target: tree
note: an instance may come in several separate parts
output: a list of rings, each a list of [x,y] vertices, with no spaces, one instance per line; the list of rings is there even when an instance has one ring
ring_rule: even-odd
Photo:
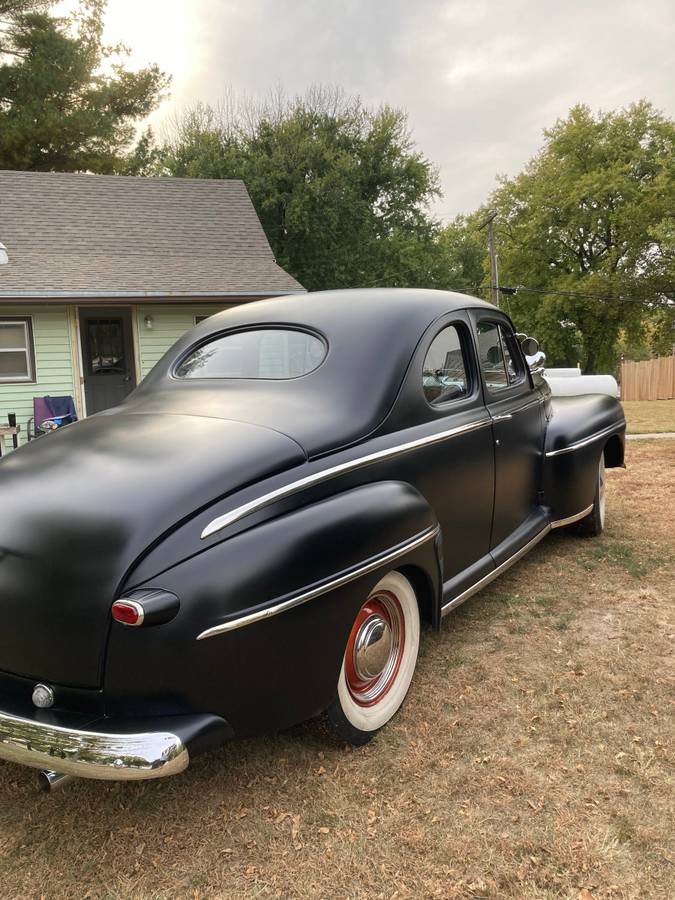
[[[103,21],[107,0],[83,0],[76,13],[67,18],[51,16],[47,8],[54,4],[30,0],[0,0],[0,168],[34,170],[112,172],[129,169],[126,153],[135,138],[135,123],[149,114],[160,101],[170,80],[154,65],[135,72],[127,71],[121,61],[126,51],[123,46],[105,47],[102,43]],[[109,72],[102,72],[102,63],[109,63]]]
[[[673,210],[675,206],[675,124],[643,101],[623,111],[593,114],[586,106],[575,106],[566,118],[547,131],[543,148],[518,177],[503,180],[489,202],[498,212],[500,279],[504,285],[524,285],[543,293],[520,293],[510,301],[518,325],[539,335],[551,363],[581,363],[585,371],[610,370],[616,366],[618,337],[637,342],[649,331],[660,348],[672,341],[675,284]]]
[[[336,89],[313,88],[304,96],[288,100],[279,91],[262,104],[239,100],[231,94],[216,108],[197,104],[174,121],[161,149],[159,173],[180,176],[214,178],[241,178],[245,182],[278,262],[310,289],[379,285],[400,286],[438,286],[447,275],[439,242],[440,228],[428,213],[428,203],[439,194],[436,170],[412,144],[404,112],[387,107],[371,110]]]
[[[447,288],[479,296],[487,296],[485,285],[485,275],[487,268],[487,240],[485,232],[479,229],[481,215],[474,214],[470,216],[459,215],[443,229],[439,237],[439,246],[445,262],[446,270]]]

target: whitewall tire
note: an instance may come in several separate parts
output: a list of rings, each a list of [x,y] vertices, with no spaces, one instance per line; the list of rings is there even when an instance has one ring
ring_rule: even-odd
[[[336,698],[327,712],[327,719],[339,739],[357,745],[365,743],[394,716],[402,704],[410,686],[417,662],[420,638],[420,617],[416,594],[408,579],[398,572],[392,570],[377,584],[357,614],[348,639],[338,681]]]
[[[604,451],[600,456],[596,481],[593,508],[589,515],[578,523],[578,530],[582,535],[589,536],[599,536],[604,531],[605,523],[605,510],[606,506],[605,493],[605,480],[606,476],[604,455]]]

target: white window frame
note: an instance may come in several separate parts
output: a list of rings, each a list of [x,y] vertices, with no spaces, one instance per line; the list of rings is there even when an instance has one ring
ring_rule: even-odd
[[[26,356],[28,375],[12,376],[0,375],[0,384],[36,384],[36,362],[33,323],[31,316],[19,317],[8,316],[10,317],[0,317],[0,327],[6,325],[10,326],[22,325],[24,330],[25,345],[21,347],[10,347],[0,348],[0,354],[4,352],[23,352]]]

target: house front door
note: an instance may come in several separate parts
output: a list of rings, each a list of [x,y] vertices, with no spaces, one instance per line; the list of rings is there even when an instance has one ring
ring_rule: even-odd
[[[87,415],[91,415],[121,403],[136,385],[131,316],[130,309],[100,308],[82,308],[79,310],[85,398]]]

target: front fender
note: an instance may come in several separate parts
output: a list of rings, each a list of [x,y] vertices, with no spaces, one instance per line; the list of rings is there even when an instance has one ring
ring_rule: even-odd
[[[113,622],[108,646],[104,682],[105,710],[117,714],[170,714],[208,711],[225,718],[239,736],[289,726],[319,713],[333,698],[347,637],[359,606],[383,574],[393,568],[410,567],[426,579],[430,595],[440,595],[440,576],[435,545],[437,522],[426,500],[410,485],[399,482],[380,482],[349,490],[253,527],[214,546],[139,586],[170,591],[180,597],[180,612],[171,622],[147,628],[129,628]],[[198,640],[201,634],[322,587],[328,589],[275,615]]]
[[[578,514],[593,502],[600,456],[604,453],[607,466],[623,465],[625,422],[622,407],[618,401],[606,395],[586,395],[582,396],[556,397],[551,400],[551,416],[546,433],[543,481],[545,502],[551,509],[552,520],[561,520]]]

